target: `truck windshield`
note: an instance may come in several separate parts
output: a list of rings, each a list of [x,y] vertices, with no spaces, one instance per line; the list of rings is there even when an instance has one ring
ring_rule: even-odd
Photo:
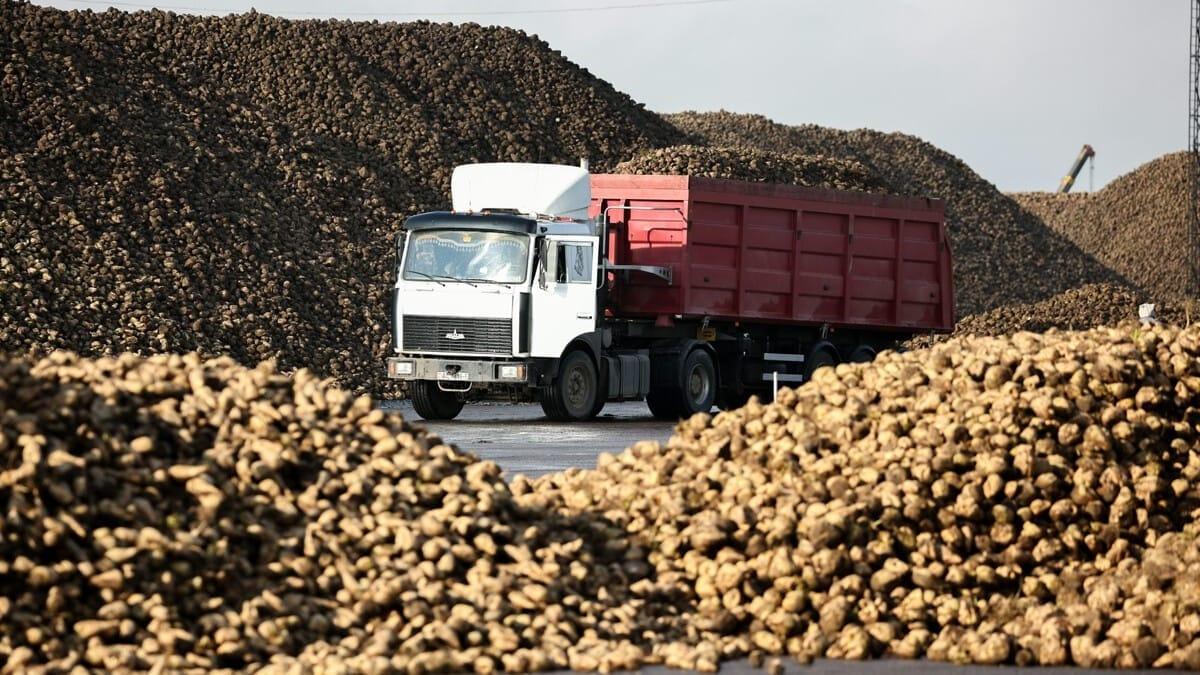
[[[404,280],[433,279],[451,281],[515,284],[523,283],[526,277],[530,243],[528,236],[502,232],[440,230],[415,232],[410,237],[403,275]]]

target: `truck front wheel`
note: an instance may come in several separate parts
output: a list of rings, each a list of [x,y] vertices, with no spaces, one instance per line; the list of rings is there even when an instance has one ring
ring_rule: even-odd
[[[423,418],[427,420],[452,420],[461,412],[465,402],[454,393],[442,391],[435,381],[420,380],[413,382],[411,394],[414,410]]]
[[[561,360],[557,376],[551,385],[541,390],[540,403],[547,417],[557,421],[572,421],[590,419],[598,412],[597,399],[600,395],[598,386],[599,378],[595,367],[589,357],[581,351],[572,351]]]

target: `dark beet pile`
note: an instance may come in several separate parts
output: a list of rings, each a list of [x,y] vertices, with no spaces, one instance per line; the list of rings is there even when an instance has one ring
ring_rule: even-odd
[[[641,148],[678,142],[681,136],[661,119],[533,37],[508,29],[445,25],[283,20],[259,14],[204,18],[156,12],[69,12],[0,0],[0,240],[0,352],[68,348],[87,354],[200,350],[250,363],[273,357],[285,368],[309,366],[355,389],[379,391],[387,334],[390,239],[405,215],[447,204],[449,171],[460,162],[509,160],[574,163],[587,156],[598,169],[609,168]]]
[[[717,147],[682,145],[645,151],[616,167],[615,173],[685,175],[820,187],[832,189],[877,192],[884,191],[883,184],[871,171],[857,161],[817,155],[805,155],[794,153],[778,153],[746,147]]]
[[[1039,217],[1053,229],[1065,235],[1099,260],[1123,275],[1160,301],[1192,295],[1196,290],[1189,287],[1189,266],[1196,264],[1197,251],[1191,250],[1188,235],[1188,207],[1191,165],[1188,153],[1182,152],[1162,156],[1116,179],[1095,193],[1018,193],[1011,196],[1026,209]]]

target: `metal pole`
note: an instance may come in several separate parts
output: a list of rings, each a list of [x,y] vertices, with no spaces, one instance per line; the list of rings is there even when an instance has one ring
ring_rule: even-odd
[[[1190,254],[1188,264],[1188,292],[1193,297],[1200,297],[1200,0],[1194,0],[1190,3],[1189,40],[1190,53],[1189,60],[1189,108],[1188,117],[1190,185],[1189,210],[1186,235]]]
[[[778,388],[778,372],[774,370],[772,374],[773,388],[773,402],[777,402],[779,386]]]

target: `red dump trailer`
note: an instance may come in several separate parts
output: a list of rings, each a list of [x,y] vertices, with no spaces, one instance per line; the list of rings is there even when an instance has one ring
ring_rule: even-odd
[[[696,318],[867,329],[894,336],[953,329],[954,319],[951,256],[944,224],[944,203],[934,199],[891,196],[689,176],[596,174],[592,176],[592,216],[608,216],[608,260],[617,265],[662,266],[672,270],[671,281],[648,274],[626,274],[610,289],[611,314],[630,317]]]
[[[796,385],[808,379],[816,369],[844,361],[862,362],[914,335],[953,330],[955,315],[950,243],[945,232],[945,203],[936,199],[872,194],[690,176],[594,174],[591,178],[591,215],[603,223],[608,275],[604,311],[615,349],[650,348],[653,371],[648,403],[665,417],[686,413],[693,371],[687,355],[703,348],[715,364],[718,405],[738,405],[753,393],[769,397],[773,383]],[[655,397],[655,391],[673,389],[677,393]]]

